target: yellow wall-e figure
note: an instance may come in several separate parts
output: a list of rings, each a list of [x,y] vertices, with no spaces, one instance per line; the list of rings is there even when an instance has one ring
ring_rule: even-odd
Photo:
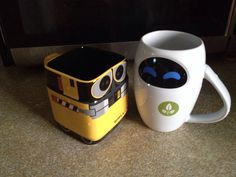
[[[47,89],[55,121],[63,128],[74,134],[79,135],[80,139],[87,144],[94,143],[102,139],[123,117],[127,111],[128,102],[127,93],[128,79],[126,69],[126,59],[122,56],[115,53],[88,47],[80,47],[82,48],[77,48],[63,54],[59,54],[55,53],[50,55],[45,58],[44,64],[47,76]]]

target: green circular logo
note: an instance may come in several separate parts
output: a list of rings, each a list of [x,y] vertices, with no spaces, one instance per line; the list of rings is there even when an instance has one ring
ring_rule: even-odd
[[[158,107],[159,112],[164,115],[167,116],[171,116],[177,113],[179,109],[179,107],[177,103],[170,101],[164,101],[166,102],[162,102]]]

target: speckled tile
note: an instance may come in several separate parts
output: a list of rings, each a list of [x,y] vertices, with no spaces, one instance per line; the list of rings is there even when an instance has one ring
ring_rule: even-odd
[[[236,110],[235,106],[236,90],[236,61],[218,61],[209,61],[209,65],[211,65],[228,88],[231,94],[232,100],[232,108],[230,114],[224,121],[213,124],[185,124],[179,129],[170,133],[162,133],[151,130],[144,125],[137,111],[133,94],[132,69],[133,62],[130,62],[128,70],[130,79],[129,86],[129,110],[126,116],[116,128],[104,139],[96,145],[86,145],[58,130],[54,125],[46,90],[45,85],[45,81],[44,70],[42,66],[20,66],[4,68],[0,65],[0,176],[28,177],[57,176],[71,177],[76,176],[116,176],[120,177],[129,176],[149,176],[166,176],[180,177],[189,176],[220,177],[224,176],[231,177],[236,177]],[[203,87],[196,105],[194,112],[205,112],[219,108],[222,104],[217,94],[207,82],[204,82]]]

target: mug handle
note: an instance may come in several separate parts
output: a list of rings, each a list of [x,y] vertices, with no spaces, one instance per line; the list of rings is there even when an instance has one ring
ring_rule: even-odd
[[[210,66],[206,65],[205,75],[204,78],[211,83],[218,93],[223,101],[223,107],[219,110],[218,111],[206,114],[202,114],[190,115],[190,117],[187,121],[187,122],[194,123],[214,123],[222,120],[226,117],[230,110],[231,104],[231,100],[230,95],[227,89],[223,83],[211,68]]]

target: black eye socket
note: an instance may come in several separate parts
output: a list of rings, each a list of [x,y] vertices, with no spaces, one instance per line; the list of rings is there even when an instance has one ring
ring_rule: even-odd
[[[103,79],[101,81],[99,86],[100,90],[104,91],[109,87],[110,83],[110,77],[108,76],[107,76],[103,77]]]
[[[117,69],[115,75],[115,76],[117,80],[120,80],[123,75],[124,69],[123,65],[120,65]]]
[[[112,70],[110,70],[110,71],[106,73],[107,74],[102,77],[96,80],[93,84],[91,88],[91,95],[95,98],[97,99],[102,97],[108,92],[112,82]]]
[[[139,67],[139,74],[142,79],[147,83],[154,86],[164,88],[176,88],[180,87],[186,83],[187,79],[187,75],[183,67],[171,60],[163,58],[157,57],[152,57],[154,58],[150,58],[143,60]]]

